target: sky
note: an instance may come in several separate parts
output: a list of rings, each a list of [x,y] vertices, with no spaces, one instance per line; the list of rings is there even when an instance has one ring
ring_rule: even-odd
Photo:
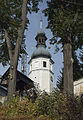
[[[56,84],[57,78],[60,74],[60,71],[63,66],[63,56],[61,52],[59,52],[55,54],[54,53],[55,47],[54,45],[50,45],[49,43],[49,39],[52,38],[52,31],[51,33],[50,29],[46,29],[48,23],[47,19],[42,12],[42,10],[46,8],[47,7],[46,2],[46,0],[44,0],[43,3],[40,3],[39,6],[40,9],[38,13],[36,13],[28,14],[27,17],[29,18],[30,24],[28,26],[28,30],[25,31],[26,40],[25,44],[26,42],[26,49],[28,54],[27,63],[27,77],[29,72],[29,68],[28,61],[29,61],[31,56],[33,52],[36,48],[36,42],[35,38],[37,34],[37,33],[40,29],[40,20],[42,16],[43,23],[42,28],[45,33],[47,37],[48,38],[46,43],[48,51],[51,53],[53,61],[55,62],[53,66],[54,78],[54,87],[56,87]],[[3,75],[5,71],[6,71],[9,66],[3,67],[0,63],[0,75]],[[18,67],[19,71],[21,68],[21,66],[20,61]],[[49,46],[52,48],[48,49],[48,47]]]

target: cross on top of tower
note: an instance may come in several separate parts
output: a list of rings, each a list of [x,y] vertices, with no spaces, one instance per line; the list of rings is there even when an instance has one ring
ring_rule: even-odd
[[[41,17],[40,22],[40,29],[42,29],[42,25],[43,21]]]

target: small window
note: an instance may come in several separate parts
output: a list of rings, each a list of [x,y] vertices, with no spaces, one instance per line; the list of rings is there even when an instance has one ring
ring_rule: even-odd
[[[39,43],[41,43],[41,39],[39,39]]]
[[[51,78],[50,78],[53,83],[53,77],[51,75]]]
[[[42,38],[42,43],[44,43],[44,40]]]
[[[43,67],[46,67],[46,63],[47,62],[43,61]]]

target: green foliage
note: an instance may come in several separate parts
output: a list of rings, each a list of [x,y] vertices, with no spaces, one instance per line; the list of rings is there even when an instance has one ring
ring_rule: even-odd
[[[61,92],[63,92],[63,69],[62,67],[62,71],[59,72],[62,73],[58,76],[56,85],[58,90]]]
[[[72,1],[68,0],[66,2],[63,0],[52,0],[47,2],[48,8],[47,7],[44,11],[45,16],[48,16],[48,24],[47,28],[50,28],[52,32],[54,37],[53,38],[51,41],[52,44],[57,43],[57,44],[62,43],[68,42],[68,37],[71,33],[72,39],[72,43],[77,50],[78,46],[81,47],[81,45],[83,38],[83,10],[82,12],[83,8],[82,6],[83,6],[83,5],[78,5],[80,3],[81,4],[83,4],[82,0],[78,1],[76,1],[78,4],[73,4],[69,3]],[[60,38],[60,39],[57,38],[61,37]],[[79,43],[80,41],[80,45]]]
[[[81,49],[79,57],[81,62],[80,64],[82,73],[83,76],[83,47],[82,50]]]
[[[82,78],[83,76],[83,74],[80,63],[78,59],[75,51],[73,51],[73,57],[74,61],[73,66],[73,80],[75,81]]]
[[[31,119],[29,120],[82,120],[83,116],[83,100],[82,96],[81,99],[78,97],[74,97],[69,95],[69,97],[67,94],[63,93],[61,93],[57,90],[56,89],[53,93],[49,94],[45,93],[45,92],[39,95],[38,97],[34,103],[30,100],[28,100],[28,98],[17,96],[18,97],[13,96],[10,101],[9,101],[0,107],[0,116],[1,120],[11,120],[16,119],[14,120],[19,120],[23,119],[27,120]]]
[[[18,1],[20,0],[15,1],[17,0],[5,0],[7,1],[3,0],[0,0],[0,12],[1,10],[0,15],[0,62],[4,65],[6,65],[8,63],[9,59],[8,51],[6,43],[5,36],[3,29],[6,29],[8,33],[9,37],[11,41],[12,47],[11,49],[13,50],[15,48],[16,42],[18,35],[18,28],[21,22],[21,12],[22,4],[22,0]]]
[[[80,53],[80,57],[79,57],[81,62],[80,63],[77,57],[76,53],[73,49],[73,54],[72,55],[74,60],[73,67],[73,81],[75,81],[81,79],[83,76],[83,56],[82,49]],[[56,82],[57,87],[60,91],[61,93],[63,90],[63,68],[61,72],[60,70],[60,74],[57,79],[57,84]]]
[[[0,15],[0,63],[1,61],[3,65],[7,65],[5,64],[9,62],[7,62],[9,58],[8,53],[7,45],[6,44],[4,32],[3,30],[4,28],[8,30],[7,31],[11,40],[12,46],[11,50],[12,49],[14,49],[15,44],[17,37],[17,30],[20,24],[21,20],[21,14],[22,0],[18,1],[20,0],[14,1],[16,0],[5,0],[7,1],[3,0],[0,0],[0,12],[1,10]]]
[[[28,98],[23,98],[25,97],[21,98],[20,96],[14,97],[16,96],[13,96],[10,101],[8,101],[6,106],[2,106],[1,109],[2,109],[2,113],[0,113],[1,114],[3,114],[11,116],[22,115],[20,114],[25,115],[33,115],[35,110],[35,105],[37,104],[33,103],[31,102],[33,101],[29,101]]]
[[[63,95],[58,93],[60,92],[56,92],[56,95],[55,93],[53,94],[49,95],[45,93],[43,93],[38,99],[38,103],[39,101],[37,108],[37,115],[40,116],[40,115],[49,116],[49,118],[54,120],[55,118],[57,120],[63,116],[63,118],[66,118],[62,115],[62,111],[66,112],[65,111],[64,107],[65,109],[65,105],[66,99],[64,99],[65,96],[64,95],[62,96]],[[59,106],[62,105],[61,107]],[[62,106],[62,110],[61,108]]]
[[[72,56],[74,60],[73,69],[74,67],[73,71],[73,75],[74,81],[80,79],[83,75],[81,74],[83,74],[81,69],[82,63],[80,66],[80,63],[75,52],[79,49],[81,49],[83,46],[83,1],[81,0],[72,1],[70,0],[49,0],[51,1],[47,1],[47,5],[48,7],[43,11],[46,17],[47,15],[48,19],[48,24],[47,28],[50,28],[53,34],[53,38],[51,40],[50,38],[50,43],[54,45],[55,43],[56,51],[57,53],[60,49],[61,48],[57,45],[61,44],[62,49],[61,47],[62,52],[64,51],[62,50],[65,43],[71,43],[72,47],[73,56],[72,54]],[[62,82],[62,80],[58,80],[60,81],[60,84],[58,84],[59,86]],[[63,78],[63,75],[62,78],[61,77],[61,75],[59,79],[64,79]],[[81,58],[83,55],[83,54],[81,54]],[[67,39],[70,37],[70,40]]]
[[[8,63],[9,59],[8,51],[5,38],[4,29],[6,29],[8,33],[8,36],[11,42],[12,46],[11,50],[15,50],[14,49],[16,45],[16,43],[18,36],[18,29],[20,25],[22,20],[21,21],[22,6],[23,0],[0,0],[0,63],[3,63],[1,64],[6,65]],[[39,2],[43,0],[28,0],[27,4],[27,15],[30,12],[30,13],[33,12],[38,12],[39,8],[38,7]],[[22,47],[24,43],[25,39],[25,37],[23,34],[23,40],[21,45],[20,56],[22,53],[26,53],[25,49]],[[26,22],[25,29],[27,29],[29,23],[29,19],[28,19],[26,14]]]
[[[47,5],[48,7],[43,11],[46,17],[47,15],[48,19],[48,24],[47,28],[50,28],[53,34],[53,38],[51,40],[50,38],[50,43],[54,45],[55,43],[58,51],[59,49],[58,45],[61,44],[62,44],[62,48],[64,44],[64,43],[71,42],[72,44],[73,50],[77,50],[79,48],[81,49],[83,45],[83,2],[82,0],[72,1],[71,3],[71,0],[65,0],[67,1],[61,0],[49,0],[51,1],[47,1]],[[68,38],[71,34],[71,41],[68,40]]]

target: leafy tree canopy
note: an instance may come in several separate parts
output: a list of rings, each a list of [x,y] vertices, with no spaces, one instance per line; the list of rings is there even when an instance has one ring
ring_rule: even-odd
[[[0,62],[4,65],[6,65],[8,63],[9,59],[8,51],[5,39],[5,35],[3,30],[6,29],[8,33],[8,37],[10,38],[12,46],[12,50],[14,50],[16,43],[16,42],[18,35],[18,28],[20,25],[22,20],[21,19],[21,15],[22,11],[21,13],[22,4],[23,0],[0,0]],[[31,13],[33,11],[37,12],[39,10],[38,5],[39,1],[43,1],[41,0],[28,0],[27,9],[27,14],[28,12]],[[26,30],[28,23],[29,25],[29,20],[27,17],[26,22],[25,28]],[[25,53],[25,51],[22,47],[21,45],[21,52],[19,53]],[[23,38],[22,44],[24,44],[25,39],[25,35]]]
[[[50,28],[53,34],[53,38],[51,39],[51,43],[53,44],[57,43],[56,44],[70,42],[70,40],[69,42],[67,38],[71,33],[71,37],[72,41],[71,41],[75,50],[79,48],[81,48],[83,39],[83,1],[81,0],[74,0],[76,1],[72,0],[73,1],[69,0],[51,0],[47,2],[48,8],[47,7],[44,11],[45,16],[48,16],[48,24],[47,28]],[[59,38],[61,39],[58,39]]]
[[[82,65],[80,67],[79,60],[77,58],[76,51],[78,48],[81,49],[83,45],[83,1],[81,0],[50,0],[47,2],[47,6],[49,6],[43,11],[46,17],[47,15],[48,19],[48,24],[47,28],[51,29],[52,33],[53,33],[53,37],[54,38],[50,39],[50,43],[54,45],[55,43],[56,48],[56,52],[61,48],[57,46],[60,44],[62,44],[62,49],[64,44],[69,42],[70,43],[72,44],[72,53],[74,61],[73,68],[74,68],[73,73],[74,80],[77,80],[81,78],[83,74],[82,73],[81,67]],[[57,86],[61,91],[63,87],[63,69],[62,71],[62,77],[61,75],[58,77]],[[71,38],[71,41],[68,41],[68,36],[72,37]],[[83,53],[81,53],[80,58],[81,61],[82,59],[82,57]]]

